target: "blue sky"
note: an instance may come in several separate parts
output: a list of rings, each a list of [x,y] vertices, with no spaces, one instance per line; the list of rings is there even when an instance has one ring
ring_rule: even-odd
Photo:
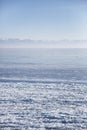
[[[87,39],[87,0],[0,0],[0,38],[19,38],[24,39],[29,38],[35,40],[61,40],[65,39],[74,40],[76,39],[81,40]]]

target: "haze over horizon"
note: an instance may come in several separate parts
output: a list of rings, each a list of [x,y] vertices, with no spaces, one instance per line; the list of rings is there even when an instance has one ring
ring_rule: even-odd
[[[0,39],[0,48],[87,48],[87,40],[66,40],[68,39],[62,40],[38,40],[24,39]]]

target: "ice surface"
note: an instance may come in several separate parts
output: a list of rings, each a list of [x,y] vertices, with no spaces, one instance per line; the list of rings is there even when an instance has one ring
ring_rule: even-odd
[[[44,130],[54,129],[57,130],[67,130],[65,129],[74,130],[86,130],[87,128],[87,84],[71,83],[38,83],[14,82],[4,82],[6,83],[1,82],[0,85],[0,129],[4,130],[4,128],[7,130],[9,127],[11,130],[15,129],[19,129]]]
[[[40,50],[36,49],[0,49],[0,130],[87,130],[87,49],[44,49]]]

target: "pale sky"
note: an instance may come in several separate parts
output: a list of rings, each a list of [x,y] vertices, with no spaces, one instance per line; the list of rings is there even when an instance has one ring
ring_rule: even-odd
[[[83,40],[87,39],[87,0],[0,0],[0,38],[17,38],[24,39],[28,38],[34,40],[61,40],[65,39],[72,40],[78,39],[76,40]]]

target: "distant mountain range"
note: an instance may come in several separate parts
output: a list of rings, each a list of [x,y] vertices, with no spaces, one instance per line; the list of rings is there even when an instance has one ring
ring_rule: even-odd
[[[0,39],[0,48],[87,48],[87,40],[57,40],[59,41],[51,40],[43,40],[45,41],[41,40],[37,40],[25,39]]]

